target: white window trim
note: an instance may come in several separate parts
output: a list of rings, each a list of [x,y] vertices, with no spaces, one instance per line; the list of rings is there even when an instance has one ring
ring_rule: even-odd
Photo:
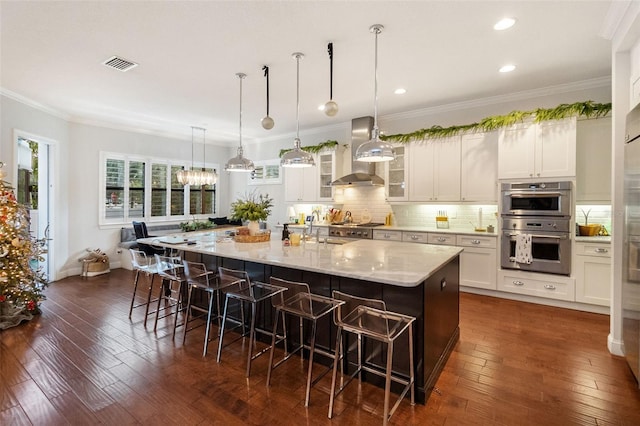
[[[179,166],[188,169],[192,166],[190,161],[177,161],[156,157],[149,157],[104,151],[100,151],[98,203],[99,226],[119,225],[118,226],[130,224],[132,220],[141,220],[150,223],[169,223],[196,219],[201,220],[208,218],[210,214],[189,214],[170,216],[170,185],[171,179],[170,166]],[[106,185],[106,159],[125,160],[125,177],[129,175],[128,163],[134,161],[144,162],[145,166],[145,213],[144,217],[131,217],[126,209],[123,218],[106,219],[106,206],[102,195]],[[152,164],[160,164],[169,166],[167,187],[168,193],[166,210],[169,215],[163,216],[151,216],[151,192]],[[188,184],[185,188],[183,201],[184,205],[184,211],[190,211],[190,189]],[[125,178],[124,187],[124,204],[129,205],[129,180]],[[217,170],[221,169],[218,164],[206,163],[204,167]],[[219,213],[219,201],[220,197],[218,188],[214,208]]]

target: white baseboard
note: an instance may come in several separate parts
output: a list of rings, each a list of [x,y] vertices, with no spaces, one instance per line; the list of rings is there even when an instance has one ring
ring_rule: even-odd
[[[607,346],[611,354],[620,356],[624,356],[624,345],[623,341],[616,339],[615,340],[611,334],[608,335]]]

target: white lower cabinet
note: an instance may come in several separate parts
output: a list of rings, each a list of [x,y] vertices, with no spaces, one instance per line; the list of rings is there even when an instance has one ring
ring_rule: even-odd
[[[402,231],[393,231],[377,229],[373,229],[373,239],[376,240],[402,241]]]
[[[576,250],[575,263],[576,290],[575,299],[578,302],[593,304],[604,306],[610,306],[611,272],[611,255],[610,244],[581,243],[577,242],[575,245]]]
[[[464,251],[460,254],[460,285],[470,287],[493,290],[497,290],[497,260],[496,237],[479,237],[468,235],[457,235],[456,241],[456,245],[460,247],[464,247]]]
[[[533,296],[542,297],[566,301],[575,301],[575,281],[573,278],[549,274],[540,274],[518,271],[511,271],[501,270],[498,275],[498,290],[508,292],[516,293]]]

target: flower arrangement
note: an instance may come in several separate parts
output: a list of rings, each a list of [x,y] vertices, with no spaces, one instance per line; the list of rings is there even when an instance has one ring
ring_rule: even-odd
[[[231,218],[235,220],[250,221],[266,220],[271,212],[271,207],[273,207],[273,199],[268,196],[269,195],[258,194],[254,191],[235,201],[231,205]]]

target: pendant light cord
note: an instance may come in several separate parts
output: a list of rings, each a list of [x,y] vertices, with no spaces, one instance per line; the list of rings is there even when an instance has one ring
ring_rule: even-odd
[[[330,100],[333,100],[333,43],[329,43],[328,46],[328,52],[330,60]]]
[[[269,67],[265,65],[262,69],[264,71],[264,75],[266,78],[266,101],[267,105],[266,108],[267,116],[269,116],[269,71]]]
[[[378,35],[381,31],[379,27],[374,27],[373,31],[375,34],[375,44],[374,67],[374,128],[377,134],[378,125],[377,127],[378,105],[378,75],[377,71],[378,67]]]
[[[194,165],[194,129],[195,129],[192,125],[191,130],[192,128],[192,136],[191,140],[192,144],[192,161],[191,168],[193,171]]]
[[[237,73],[236,75],[239,79],[240,80],[239,89],[239,145],[238,154],[241,155],[242,153],[242,82],[245,77],[246,77],[246,74],[242,73]]]
[[[203,166],[202,170],[205,171],[206,171],[206,129],[202,128],[198,128],[201,130],[202,130],[203,136]]]
[[[299,139],[299,73],[299,66],[301,54],[296,54],[296,60],[297,66],[296,64],[297,73],[296,94],[296,138]]]

